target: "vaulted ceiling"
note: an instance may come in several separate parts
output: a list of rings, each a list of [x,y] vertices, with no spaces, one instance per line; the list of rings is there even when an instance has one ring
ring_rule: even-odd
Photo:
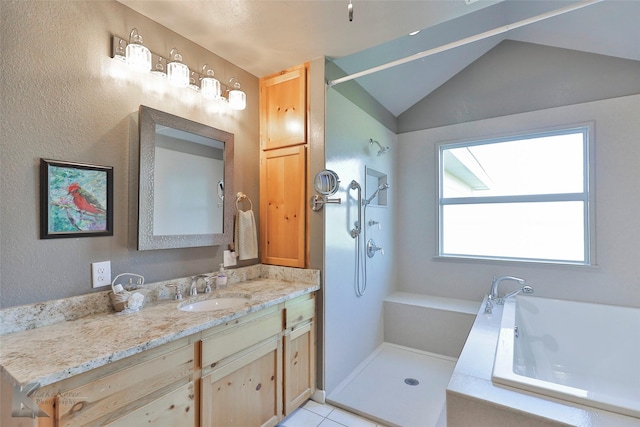
[[[193,0],[154,1],[118,0],[122,3],[255,75],[261,77],[324,55],[348,73],[354,73],[549,12],[576,3],[557,0],[411,0],[352,0],[354,20],[349,22],[347,8],[350,0]],[[507,39],[582,51],[640,61],[640,0],[603,0],[570,12],[515,29],[360,78],[356,81],[393,114],[398,116],[500,42]],[[417,35],[408,36],[414,30],[422,30]]]

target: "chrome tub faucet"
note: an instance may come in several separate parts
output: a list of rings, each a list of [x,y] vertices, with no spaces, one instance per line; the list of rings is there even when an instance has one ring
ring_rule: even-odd
[[[534,290],[531,286],[525,285],[526,281],[527,280],[513,276],[500,276],[498,277],[494,277],[492,283],[490,291],[487,297],[484,313],[487,314],[491,314],[494,302],[499,305],[503,305],[506,298],[513,296],[519,293],[525,293],[529,294],[534,292]],[[498,287],[501,282],[506,280],[514,281],[523,287],[519,289],[506,294],[502,297],[499,297]]]

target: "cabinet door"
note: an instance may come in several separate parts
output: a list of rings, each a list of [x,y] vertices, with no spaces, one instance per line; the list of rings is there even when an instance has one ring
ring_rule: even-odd
[[[311,396],[315,389],[315,324],[311,322],[285,335],[284,340],[284,416],[289,414],[307,400]]]
[[[259,346],[253,351],[245,355],[202,378],[201,427],[248,427],[275,426],[279,422],[282,407],[281,340],[276,337],[272,340]]]
[[[261,145],[264,150],[306,143],[306,69],[304,65],[275,76],[264,78],[260,83],[261,127],[262,134]]]
[[[306,148],[302,146],[296,146],[261,152],[260,207],[260,218],[262,263],[294,267],[305,267],[306,259],[306,205],[305,201],[306,179]]]
[[[196,409],[194,397],[194,382],[189,383],[173,391],[158,398],[114,421],[102,425],[106,427],[122,427],[143,426],[166,427],[195,427],[195,419]]]

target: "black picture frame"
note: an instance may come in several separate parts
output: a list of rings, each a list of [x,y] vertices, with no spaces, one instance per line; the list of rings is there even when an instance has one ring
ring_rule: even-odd
[[[41,158],[40,165],[40,239],[106,236],[113,236],[113,167],[65,161],[60,161]]]

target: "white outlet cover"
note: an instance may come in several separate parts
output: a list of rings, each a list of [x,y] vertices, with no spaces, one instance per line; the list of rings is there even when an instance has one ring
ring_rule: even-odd
[[[102,262],[98,262],[92,263],[92,287],[95,288],[106,286],[111,284],[111,266],[110,261],[104,261]]]

